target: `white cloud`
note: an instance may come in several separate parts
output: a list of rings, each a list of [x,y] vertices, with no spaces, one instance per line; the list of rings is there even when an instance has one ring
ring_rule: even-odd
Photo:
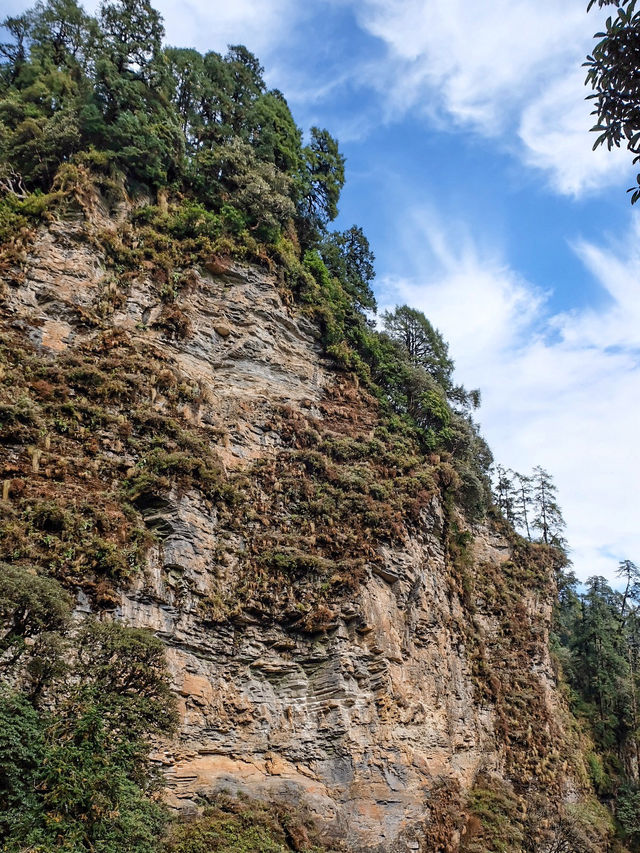
[[[517,0],[478,0],[471,4],[466,0],[408,0],[359,0],[355,11],[362,28],[385,43],[387,55],[384,61],[370,64],[363,76],[377,86],[387,108],[387,120],[395,120],[410,110],[420,110],[436,121],[462,126],[498,140],[503,147],[515,150],[527,166],[546,171],[551,187],[562,194],[576,195],[618,180],[629,157],[608,155],[606,151],[591,154],[594,137],[589,135],[591,109],[585,99],[583,59],[593,46],[593,34],[601,22],[597,14],[586,15],[584,0]]]
[[[459,379],[469,387],[480,386],[484,396],[480,414],[483,430],[500,462],[525,472],[540,463],[554,475],[568,527],[576,571],[581,578],[597,573],[613,578],[618,559],[640,559],[640,454],[637,437],[640,425],[640,316],[636,287],[640,272],[640,222],[637,218],[623,245],[604,247],[582,242],[574,248],[585,265],[585,275],[593,275],[609,295],[609,304],[599,312],[591,309],[551,315],[544,295],[518,275],[496,252],[482,249],[467,236],[460,245],[457,226],[445,232],[435,216],[420,212],[413,222],[421,222],[422,233],[414,232],[415,245],[425,247],[416,268],[431,271],[427,277],[382,281],[381,303],[406,302],[421,309],[450,341]],[[447,234],[456,233],[455,243]]]
[[[596,119],[590,115],[592,108],[591,102],[585,100],[584,69],[577,68],[572,72],[551,81],[544,93],[524,107],[521,115],[518,134],[524,146],[523,155],[527,164],[547,171],[552,186],[562,194],[578,196],[582,192],[598,189],[603,183],[622,180],[632,172],[631,158],[624,148],[608,151],[604,146],[592,151],[596,135],[588,132]]]
[[[420,307],[434,323],[445,331],[460,370],[469,385],[473,385],[485,375],[475,368],[488,358],[495,359],[505,349],[514,347],[533,321],[544,299],[543,295],[522,280],[500,260],[496,253],[489,253],[486,248],[481,252],[465,229],[464,224],[448,221],[446,231],[432,211],[415,209],[403,214],[403,229],[406,243],[415,247],[406,251],[419,269],[432,271],[428,279],[417,284],[412,280],[396,278],[383,280],[381,302],[390,299]],[[455,233],[455,246],[452,238]]]
[[[292,0],[231,0],[227,2],[209,2],[205,0],[190,0],[186,2],[176,3],[171,0],[155,0],[154,5],[164,16],[167,43],[179,46],[192,46],[202,51],[213,50],[224,52],[228,44],[244,44],[262,60],[272,53],[289,35],[299,16],[299,5]]]
[[[388,46],[390,64],[383,70],[385,86],[391,84],[391,93],[406,107],[420,107],[426,97],[431,102],[436,99],[441,107],[457,120],[474,124],[486,132],[494,132],[503,121],[508,108],[537,86],[539,77],[567,53],[568,34],[573,44],[585,10],[576,2],[559,4],[554,0],[521,1],[516,3],[505,0],[477,0],[472,4],[458,0],[442,3],[437,0],[366,0],[358,6],[361,26]]]

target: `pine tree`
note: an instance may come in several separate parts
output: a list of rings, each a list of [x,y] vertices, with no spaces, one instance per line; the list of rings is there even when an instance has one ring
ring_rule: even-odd
[[[640,770],[640,748],[638,727],[640,723],[637,688],[638,658],[640,647],[640,618],[638,613],[640,602],[640,569],[629,559],[621,560],[616,575],[625,581],[625,585],[620,604],[620,618],[623,632],[629,670],[632,722],[632,731],[633,747],[635,755],[635,776]]]
[[[575,667],[578,684],[581,694],[595,709],[593,720],[594,729],[599,742],[605,749],[618,749],[627,727],[626,712],[629,706],[629,670],[626,651],[622,642],[623,626],[619,611],[620,603],[619,594],[615,593],[603,577],[592,577],[587,582],[587,593],[583,596],[581,618],[577,627],[574,643]]]
[[[300,179],[299,202],[299,226],[301,244],[306,248],[317,244],[325,231],[327,224],[335,219],[338,213],[337,205],[345,178],[344,166],[345,159],[339,150],[337,141],[327,130],[314,127],[311,130],[311,143],[303,149],[304,165]]]
[[[452,376],[454,365],[448,354],[448,347],[441,334],[420,311],[405,305],[396,308],[392,311],[386,311],[382,316],[385,331],[394,340],[403,345],[412,364],[427,371],[445,391],[449,391],[452,385]]]
[[[533,516],[531,520],[531,528],[539,532],[541,541],[545,544],[561,548],[565,547],[566,541],[563,535],[565,527],[565,523],[559,506],[556,499],[557,490],[549,473],[540,466],[535,466],[531,480],[532,492]]]
[[[343,232],[333,232],[326,237],[320,248],[321,255],[329,271],[341,281],[355,301],[359,310],[376,310],[376,300],[369,284],[375,276],[374,263],[375,258],[362,228],[355,225]]]
[[[495,468],[495,496],[497,505],[508,522],[515,526],[517,522],[516,509],[517,491],[514,482],[514,472],[498,464]]]
[[[515,526],[520,529],[525,533],[528,540],[531,541],[531,529],[530,518],[532,511],[532,478],[517,472],[512,472],[515,489],[515,494],[513,508]]]

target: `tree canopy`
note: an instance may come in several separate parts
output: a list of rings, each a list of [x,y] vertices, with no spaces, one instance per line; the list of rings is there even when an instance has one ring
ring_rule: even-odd
[[[84,152],[100,151],[102,167],[120,170],[128,183],[156,190],[168,187],[185,192],[215,210],[231,204],[246,227],[273,240],[289,221],[296,221],[303,249],[319,243],[336,214],[344,177],[344,158],[329,131],[313,126],[307,146],[281,92],[267,89],[259,60],[243,45],[230,46],[226,55],[163,46],[164,30],[161,15],[145,0],[103,0],[96,17],[89,16],[74,0],[41,0],[30,11],[3,21],[8,38],[0,47],[0,177],[28,190],[48,192],[58,168]]]
[[[2,636],[0,683],[0,833],[5,851],[62,849],[76,851],[101,850],[112,853],[125,849],[138,853],[152,853],[168,816],[152,795],[158,785],[148,761],[151,735],[170,732],[175,726],[175,704],[169,686],[162,643],[146,631],[90,619],[71,629],[72,599],[57,581],[26,566],[0,565],[0,632]]]

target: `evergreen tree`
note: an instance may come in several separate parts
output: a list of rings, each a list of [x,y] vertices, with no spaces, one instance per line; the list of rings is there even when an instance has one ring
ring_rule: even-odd
[[[183,133],[190,153],[197,148],[201,140],[201,132],[202,120],[201,109],[207,88],[206,84],[204,59],[198,51],[193,49],[169,47],[165,50],[164,55],[172,81],[172,100],[178,112]]]
[[[317,244],[325,230],[328,223],[336,218],[338,211],[337,205],[345,178],[344,166],[345,160],[339,151],[337,140],[332,137],[327,130],[315,127],[311,128],[311,143],[303,149],[304,164],[299,183],[299,198],[300,238],[303,246],[307,247]]]
[[[516,513],[516,503],[518,498],[518,494],[514,481],[515,473],[499,464],[495,468],[495,496],[498,507],[507,521],[515,527],[518,526],[519,519]]]
[[[3,564],[0,568],[0,635],[2,639],[0,678],[0,833],[4,851],[52,850],[154,853],[167,816],[164,809],[152,796],[159,783],[149,764],[150,737],[172,731],[176,720],[162,643],[146,631],[88,619],[71,631],[72,599],[54,579],[37,574],[33,569]]]
[[[142,81],[148,85],[156,84],[159,71],[158,64],[164,32],[164,28],[161,16],[151,5],[149,0],[103,0],[99,12],[101,61],[111,64],[119,76],[125,79]]]
[[[27,59],[27,51],[31,26],[31,21],[28,13],[18,16],[9,16],[2,21],[1,25],[8,33],[12,40],[0,43],[0,51],[2,75],[2,81],[5,86],[13,84],[20,73]]]
[[[298,176],[302,168],[301,130],[295,124],[285,99],[279,91],[275,90],[261,95],[254,101],[247,115],[243,138],[250,142],[260,160],[271,163],[281,172]]]
[[[113,0],[102,4],[100,11],[100,48],[96,66],[96,82],[93,99],[99,113],[87,112],[87,132],[97,138],[100,147],[114,152],[114,157],[128,173],[155,188],[163,187],[183,170],[184,139],[176,112],[167,100],[170,75],[160,47],[164,31],[161,17],[147,0]]]
[[[451,388],[454,365],[448,354],[448,346],[439,331],[435,329],[422,312],[404,305],[397,308],[393,311],[386,311],[382,316],[384,328],[389,336],[403,345],[412,364],[427,371],[446,392]]]
[[[557,502],[556,495],[557,490],[549,473],[539,465],[533,469],[533,474],[531,480],[533,515],[531,519],[531,529],[538,531],[542,542],[547,545],[563,548],[567,542],[563,536],[565,525],[561,510]]]
[[[343,232],[333,232],[326,237],[320,247],[322,257],[329,271],[341,281],[352,297],[358,309],[375,311],[377,306],[370,284],[375,275],[374,264],[375,259],[368,241],[361,228],[355,225]]]
[[[513,508],[515,525],[523,531],[529,541],[531,541],[532,490],[532,478],[517,472],[513,472],[514,478],[515,492]]]
[[[619,746],[624,733],[628,728],[627,713],[629,709],[629,672],[627,658],[622,642],[622,624],[619,612],[619,597],[602,577],[592,577],[587,582],[587,593],[583,596],[581,618],[577,626],[574,642],[575,658],[575,668],[579,689],[586,701],[594,706],[593,725],[599,743],[606,749],[614,749]]]
[[[247,118],[251,108],[256,101],[265,90],[263,75],[264,70],[255,56],[242,45],[229,46],[225,59],[227,71],[226,78],[229,83],[229,95],[232,106],[231,114],[227,120],[234,134],[241,136],[246,131],[248,123]]]

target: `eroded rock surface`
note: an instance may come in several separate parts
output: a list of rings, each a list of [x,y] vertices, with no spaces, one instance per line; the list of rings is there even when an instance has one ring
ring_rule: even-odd
[[[507,774],[512,755],[534,743],[536,734],[506,735],[505,693],[515,688],[518,667],[539,701],[541,735],[553,742],[557,700],[546,650],[550,612],[546,588],[521,589],[515,626],[509,627],[513,602],[497,602],[481,586],[489,565],[495,579],[512,563],[511,545],[489,528],[474,529],[465,571],[475,584],[470,593],[452,568],[446,545],[446,518],[436,496],[400,544],[370,543],[380,559],[366,566],[365,579],[351,595],[340,597],[330,628],[311,634],[288,620],[266,620],[241,609],[222,618],[211,617],[221,587],[244,570],[235,556],[247,545],[241,524],[230,528],[213,504],[197,491],[174,489],[161,498],[139,503],[146,527],[156,536],[144,574],[122,596],[114,615],[130,624],[151,628],[165,641],[180,708],[180,734],[173,742],[160,745],[155,757],[166,774],[169,803],[191,811],[215,790],[239,791],[302,806],[314,815],[327,837],[358,851],[404,851],[421,849],[421,830],[434,792],[447,782],[469,790],[479,770]],[[228,474],[275,455],[282,443],[276,414],[286,405],[312,425],[322,423],[324,406],[348,380],[337,375],[323,355],[314,325],[283,302],[273,277],[260,269],[227,263],[220,275],[194,269],[176,301],[189,332],[180,338],[160,322],[166,308],[153,282],[140,273],[120,300],[112,298],[110,274],[101,251],[86,241],[83,223],[70,221],[43,228],[30,248],[18,282],[9,285],[6,305],[11,326],[22,329],[46,356],[74,349],[107,327],[153,346],[168,365],[200,390],[193,403],[183,409],[184,419],[213,428],[217,453]],[[486,660],[497,683],[484,690],[477,661]],[[149,409],[163,410],[162,388],[149,389]],[[518,629],[528,638],[521,656],[522,641]]]

